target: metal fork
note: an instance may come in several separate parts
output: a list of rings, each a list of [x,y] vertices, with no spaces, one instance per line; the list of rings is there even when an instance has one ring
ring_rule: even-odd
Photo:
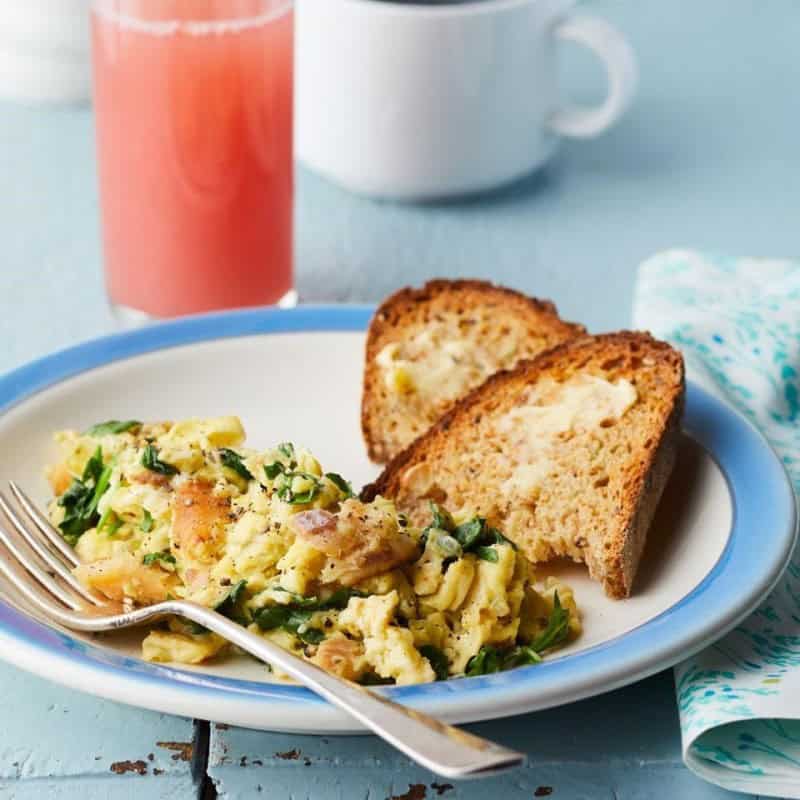
[[[14,503],[0,490],[0,507],[9,525],[0,523],[0,571],[22,596],[47,618],[69,629],[86,632],[110,631],[139,625],[171,615],[184,617],[220,635],[257,658],[274,665],[328,701],[344,710],[376,734],[424,767],[451,779],[482,777],[521,765],[526,760],[524,755],[448,725],[420,712],[410,709],[355,683],[337,677],[244,628],[212,610],[188,601],[172,600],[133,610],[124,610],[120,605],[82,587],[71,571],[79,562],[75,554],[45,516],[14,482],[9,481]]]

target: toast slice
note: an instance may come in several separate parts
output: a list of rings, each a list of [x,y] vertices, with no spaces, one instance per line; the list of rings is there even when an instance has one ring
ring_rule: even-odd
[[[460,398],[496,372],[583,333],[584,327],[561,321],[554,305],[487,282],[468,280],[434,280],[419,289],[405,288],[389,297],[376,311],[368,331],[362,402],[362,429],[370,458],[377,463],[385,463],[423,433]]]
[[[431,502],[444,504],[457,518],[478,513],[518,545],[533,563],[564,556],[587,564],[591,577],[601,582],[608,596],[622,599],[630,594],[649,526],[675,460],[685,393],[683,361],[680,352],[644,333],[625,332],[575,339],[492,377],[465,398],[387,466],[377,481],[362,490],[365,500],[381,494],[394,499],[416,524],[429,524]]]

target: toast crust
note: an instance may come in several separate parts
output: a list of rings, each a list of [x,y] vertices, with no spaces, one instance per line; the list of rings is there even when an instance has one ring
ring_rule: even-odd
[[[675,462],[685,395],[685,382],[682,355],[669,345],[641,332],[626,332],[582,337],[562,344],[509,370],[499,372],[458,402],[430,430],[392,460],[375,482],[365,487],[361,496],[369,500],[380,494],[392,498],[409,514],[423,520],[429,498],[415,497],[403,481],[413,467],[426,462],[434,472],[459,452],[480,466],[486,441],[470,429],[479,430],[482,420],[496,418],[517,404],[524,391],[544,377],[560,382],[575,374],[591,373],[613,379],[633,380],[640,392],[648,415],[647,430],[639,431],[622,477],[608,491],[613,491],[615,514],[584,548],[580,560],[585,561],[591,576],[602,583],[608,596],[622,599],[630,594],[653,515]],[[506,529],[505,533],[530,555],[530,540]],[[453,486],[440,484],[441,490],[447,495],[461,491],[452,477]],[[469,499],[481,504],[481,490],[473,490]],[[503,529],[505,520],[490,518],[490,522]],[[496,493],[497,487],[486,487],[484,494]],[[482,475],[476,474],[475,483],[479,483]]]
[[[511,289],[480,280],[450,280],[438,279],[430,281],[420,288],[406,287],[389,296],[377,309],[369,326],[366,344],[361,416],[362,431],[370,459],[377,463],[386,463],[438,419],[454,403],[443,400],[435,409],[429,407],[427,420],[417,420],[420,430],[412,436],[400,431],[393,418],[403,414],[402,409],[391,411],[392,399],[384,383],[382,372],[377,363],[378,355],[387,344],[406,341],[415,332],[424,330],[437,315],[448,314],[466,316],[472,312],[495,312],[500,321],[512,318],[527,330],[526,347],[520,358],[531,357],[546,349],[585,333],[584,326],[562,321],[553,302],[527,296]]]

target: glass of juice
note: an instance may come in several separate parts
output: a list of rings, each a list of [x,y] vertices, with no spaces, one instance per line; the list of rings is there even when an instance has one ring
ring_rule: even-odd
[[[105,276],[110,303],[125,323],[218,309],[296,302],[293,286],[293,0],[94,0],[92,10],[93,78]]]

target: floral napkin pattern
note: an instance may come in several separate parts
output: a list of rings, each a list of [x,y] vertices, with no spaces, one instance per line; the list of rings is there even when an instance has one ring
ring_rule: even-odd
[[[669,341],[684,352],[688,376],[738,409],[762,431],[785,465],[796,491],[800,491],[800,261],[744,258],[674,249],[654,256],[640,266],[634,300],[633,325]],[[763,795],[800,798],[800,553],[796,554],[778,586],[753,615],[715,645],[676,667],[675,676],[685,762],[697,774],[728,789]]]

